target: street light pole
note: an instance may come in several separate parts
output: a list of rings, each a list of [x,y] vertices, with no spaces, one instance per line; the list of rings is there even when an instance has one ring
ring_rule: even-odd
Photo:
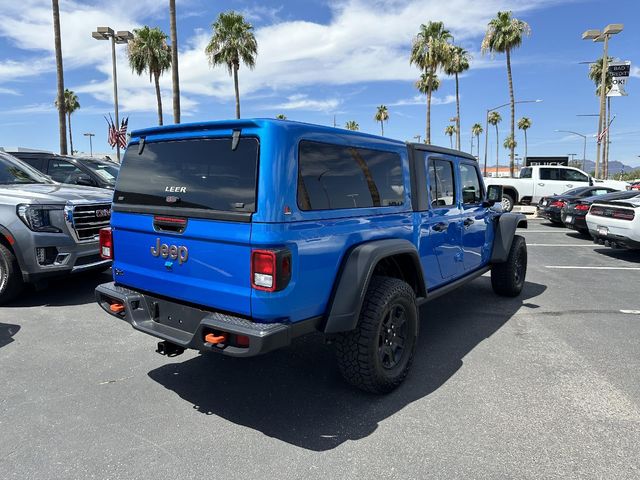
[[[583,149],[582,170],[585,170],[586,156],[586,148],[587,136],[583,134],[577,132],[564,130],[560,130],[556,129],[555,131],[558,132],[569,133],[583,138],[584,144]]]
[[[97,27],[96,31],[91,33],[94,39],[101,40],[111,40],[113,81],[114,99],[114,106],[115,124],[116,128],[119,128],[119,111],[118,102],[117,79],[117,68],[115,44],[125,44],[134,37],[130,31],[115,31],[109,27]],[[121,161],[119,144],[116,141],[116,153],[118,164]]]
[[[506,103],[497,107],[486,110],[485,129],[485,141],[484,164],[484,176],[486,176],[487,166],[488,142],[488,117],[490,112],[497,110],[506,106],[510,105],[510,103]],[[544,100],[539,99],[534,100],[529,100],[517,101],[513,104],[530,103],[539,103]],[[496,165],[496,175],[497,171],[498,165]]]
[[[601,137],[605,121],[606,95],[606,78],[608,71],[608,41],[610,36],[619,33],[623,30],[623,24],[608,24],[601,33],[600,30],[592,29],[585,31],[582,36],[583,40],[589,39],[595,42],[604,42],[601,78],[600,85],[600,108],[599,115],[597,145],[595,169],[595,177],[599,178],[600,169],[601,145]]]
[[[92,137],[96,135],[93,133],[85,133],[82,135],[89,137],[90,145],[90,155],[92,158]]]

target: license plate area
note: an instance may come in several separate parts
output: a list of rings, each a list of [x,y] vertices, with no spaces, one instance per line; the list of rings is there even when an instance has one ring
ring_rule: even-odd
[[[609,230],[608,227],[600,226],[599,227],[598,225],[597,230],[598,235],[602,236],[606,236],[609,234]]]
[[[146,297],[147,306],[151,319],[155,322],[193,334],[195,333],[202,320],[209,312],[204,311],[197,308],[153,297]]]
[[[573,221],[573,216],[571,215],[567,215],[565,218],[565,222],[568,223],[572,223]]]

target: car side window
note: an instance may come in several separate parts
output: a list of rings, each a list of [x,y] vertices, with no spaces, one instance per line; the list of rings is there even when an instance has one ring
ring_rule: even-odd
[[[472,165],[461,163],[459,167],[462,196],[462,200],[463,204],[468,205],[481,203],[484,195],[482,188],[482,185],[479,178],[477,169]]]
[[[551,168],[548,167],[544,168],[540,168],[539,174],[540,176],[540,180],[562,180],[560,170],[562,169],[555,168]]]
[[[324,144],[305,140],[300,143],[299,151],[298,204],[301,210],[330,210],[356,208],[401,206],[404,202],[404,187],[401,157],[396,153],[339,145]]]
[[[454,205],[456,201],[455,186],[453,163],[450,161],[439,159],[429,159],[429,190],[431,206],[434,207]]]
[[[588,182],[589,180],[587,176],[581,172],[576,170],[568,169],[562,169],[560,170],[563,180],[576,182]]]
[[[520,177],[518,178],[532,178],[532,169],[531,167],[521,168]]]
[[[63,183],[73,183],[78,174],[83,174],[82,170],[71,163],[64,160],[55,159],[49,161],[48,175],[55,181]]]
[[[604,189],[598,189],[591,192],[591,195],[594,196],[604,195],[605,194],[610,193],[610,190]]]

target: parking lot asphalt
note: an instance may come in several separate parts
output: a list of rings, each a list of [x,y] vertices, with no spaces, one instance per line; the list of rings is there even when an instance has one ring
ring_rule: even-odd
[[[404,385],[388,396],[375,396],[355,391],[341,381],[331,350],[318,335],[299,340],[290,348],[250,360],[186,353],[171,360],[154,353],[156,340],[103,313],[93,301],[93,287],[110,278],[107,274],[84,276],[57,282],[45,291],[28,293],[0,311],[0,473],[6,479],[275,478],[279,479],[354,478],[591,478],[640,478],[640,252],[615,251],[593,244],[590,239],[534,219],[522,234],[528,242],[529,269],[522,297],[508,300],[494,295],[487,275],[424,306],[417,357]]]

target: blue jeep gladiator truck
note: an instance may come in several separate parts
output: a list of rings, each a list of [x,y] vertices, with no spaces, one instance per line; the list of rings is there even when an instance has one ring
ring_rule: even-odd
[[[294,122],[259,119],[174,125],[134,131],[123,161],[114,196],[110,229],[101,230],[101,253],[113,261],[113,281],[96,288],[97,302],[106,312],[130,323],[134,328],[161,339],[157,352],[174,357],[188,348],[240,357],[260,354],[289,345],[295,337],[318,331],[324,333],[335,347],[339,369],[348,382],[367,391],[385,393],[398,386],[408,373],[417,343],[420,305],[490,271],[493,290],[500,295],[517,296],[523,288],[528,255],[523,237],[515,235],[517,227],[527,227],[524,215],[503,212],[493,204],[501,199],[501,186],[486,190],[476,159],[462,152],[421,144],[409,144],[368,134]]]

